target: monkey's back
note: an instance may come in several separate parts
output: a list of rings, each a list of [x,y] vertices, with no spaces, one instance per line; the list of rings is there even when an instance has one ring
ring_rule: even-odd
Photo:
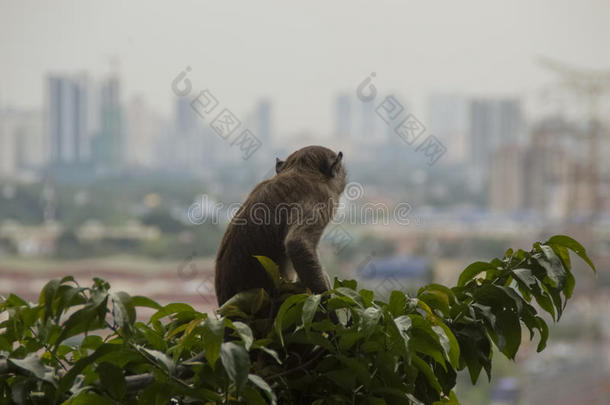
[[[223,238],[216,258],[215,285],[218,303],[221,305],[238,292],[254,288],[263,288],[270,292],[273,284],[262,266],[254,257],[259,255],[268,257],[280,266],[282,272],[287,264],[287,258],[284,243],[286,237],[288,221],[302,220],[307,218],[295,218],[295,215],[305,215],[307,210],[304,204],[324,202],[328,193],[319,182],[312,181],[310,176],[299,175],[298,173],[282,173],[269,180],[264,181],[255,187],[229,224]],[[322,218],[324,222],[329,218]]]

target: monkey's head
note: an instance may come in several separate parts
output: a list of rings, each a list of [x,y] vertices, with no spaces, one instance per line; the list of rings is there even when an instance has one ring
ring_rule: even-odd
[[[284,162],[276,158],[276,173],[279,174],[289,170],[295,170],[298,172],[312,172],[321,174],[331,187],[335,191],[339,194],[343,191],[346,185],[346,171],[342,161],[343,154],[340,152],[336,153],[330,149],[320,146],[308,146],[293,152]]]

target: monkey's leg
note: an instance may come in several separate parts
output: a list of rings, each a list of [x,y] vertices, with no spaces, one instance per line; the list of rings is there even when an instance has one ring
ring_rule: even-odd
[[[330,289],[330,285],[326,276],[319,262],[316,250],[316,246],[320,237],[319,232],[314,231],[309,233],[307,229],[294,229],[289,232],[286,238],[285,243],[286,254],[290,259],[297,274],[301,282],[314,293],[322,293]]]

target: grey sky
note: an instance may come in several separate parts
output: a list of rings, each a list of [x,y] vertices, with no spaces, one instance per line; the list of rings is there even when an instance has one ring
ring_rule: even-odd
[[[96,3],[81,1],[0,1],[0,102],[23,107],[41,106],[43,98],[43,77],[47,71],[90,71],[95,78],[108,72],[110,56],[117,56],[126,98],[140,93],[163,114],[169,114],[171,98],[170,81],[187,65],[191,66],[194,88],[211,88],[221,101],[243,115],[259,96],[268,96],[274,100],[276,124],[279,130],[293,132],[305,129],[328,132],[332,119],[332,104],[337,90],[353,91],[357,84],[373,70],[377,73],[377,86],[382,93],[397,91],[407,99],[417,100],[430,91],[461,91],[469,93],[527,93],[550,81],[551,76],[535,64],[534,56],[544,54],[580,66],[610,68],[608,41],[610,37],[610,1],[509,1],[503,3],[490,1],[422,2],[372,1],[312,1],[300,3],[281,1],[206,2],[106,1]]]

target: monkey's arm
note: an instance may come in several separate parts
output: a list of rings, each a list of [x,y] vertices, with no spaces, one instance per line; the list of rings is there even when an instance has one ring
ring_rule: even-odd
[[[316,248],[322,232],[318,226],[293,227],[288,233],[285,240],[285,245],[286,253],[292,262],[294,268],[301,282],[314,293],[321,293],[330,289],[330,283],[321,266],[317,255]]]

